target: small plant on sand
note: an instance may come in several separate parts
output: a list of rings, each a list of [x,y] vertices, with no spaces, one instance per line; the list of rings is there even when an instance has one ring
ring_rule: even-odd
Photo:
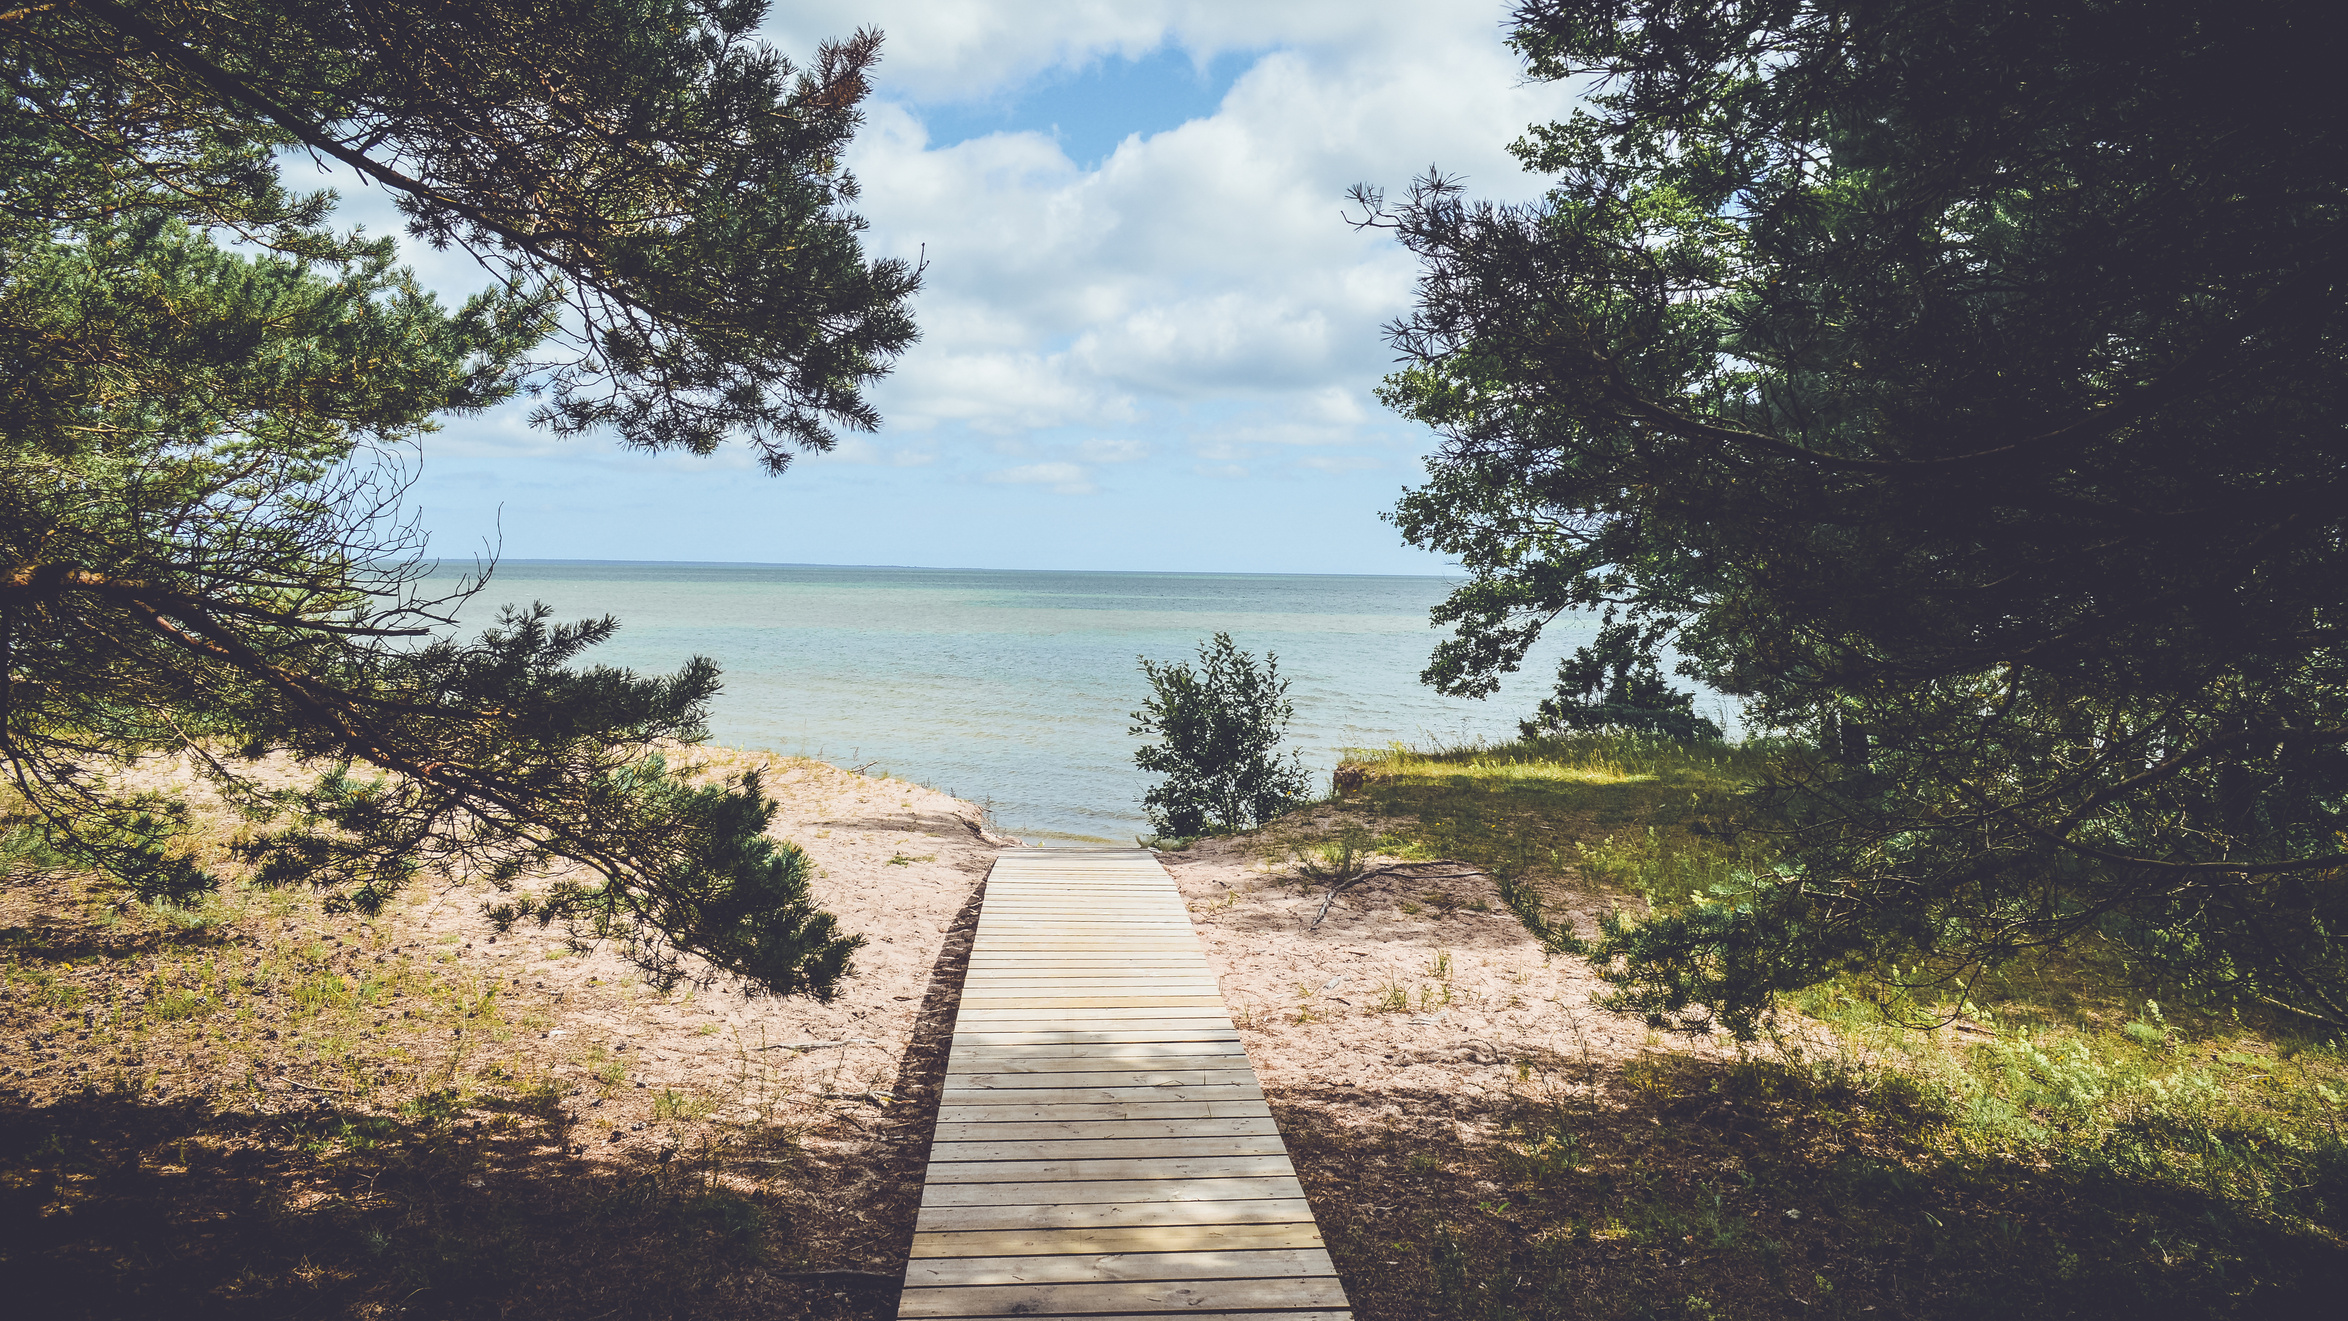
[[[1338,885],[1358,879],[1364,874],[1364,860],[1374,845],[1374,837],[1359,825],[1349,824],[1335,837],[1312,846],[1297,854],[1297,871],[1310,881]]]

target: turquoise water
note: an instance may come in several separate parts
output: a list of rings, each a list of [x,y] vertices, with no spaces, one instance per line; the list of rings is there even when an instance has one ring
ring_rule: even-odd
[[[1036,842],[1128,841],[1147,829],[1139,802],[1150,780],[1134,767],[1129,715],[1147,696],[1135,657],[1194,660],[1198,642],[1222,629],[1253,654],[1276,653],[1297,709],[1291,738],[1318,778],[1345,748],[1510,738],[1553,681],[1556,657],[1587,636],[1587,625],[1561,624],[1496,697],[1482,702],[1441,697],[1416,680],[1436,640],[1427,612],[1449,592],[1450,580],[1425,577],[1091,573],[847,567],[518,561],[503,563],[465,621],[484,623],[498,603],[543,600],[565,619],[614,614],[623,628],[592,660],[643,670],[670,670],[695,653],[716,659],[726,678],[711,718],[716,741],[884,771],[990,805],[997,828]]]

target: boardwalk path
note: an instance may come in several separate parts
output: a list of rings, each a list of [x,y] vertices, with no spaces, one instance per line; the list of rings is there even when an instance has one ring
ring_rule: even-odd
[[[1171,878],[1146,851],[1016,849],[1001,853],[990,874],[960,1004],[899,1317],[903,1318],[1066,1317],[1121,1321],[1160,1316],[1335,1321],[1351,1315],[1294,1171]]]

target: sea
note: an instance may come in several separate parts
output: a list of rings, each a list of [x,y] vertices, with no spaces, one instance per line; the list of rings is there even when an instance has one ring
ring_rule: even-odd
[[[647,672],[672,670],[696,654],[714,659],[725,677],[709,719],[715,743],[813,758],[919,782],[985,806],[996,829],[1037,844],[1128,843],[1150,833],[1141,801],[1153,778],[1135,767],[1131,715],[1149,696],[1137,659],[1195,662],[1199,644],[1221,630],[1254,656],[1275,655],[1296,709],[1289,739],[1322,790],[1345,749],[1505,742],[1553,685],[1557,658],[1591,635],[1588,620],[1561,620],[1491,699],[1446,698],[1418,680],[1438,639],[1428,614],[1456,584],[1443,577],[1027,571],[893,567],[504,560],[460,618],[468,629],[488,623],[501,603],[545,602],[562,619],[616,616],[618,635],[585,659]]]

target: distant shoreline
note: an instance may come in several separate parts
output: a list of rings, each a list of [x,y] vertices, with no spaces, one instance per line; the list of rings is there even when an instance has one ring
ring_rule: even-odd
[[[1313,578],[1362,581],[1459,582],[1464,578],[1438,574],[1346,574],[1279,571],[1142,570],[1049,568],[1015,568],[881,564],[679,560],[593,559],[511,557],[494,560],[496,567],[683,568],[805,570],[844,570],[1023,575],[1032,574],[1181,578],[1210,578],[1247,580]],[[446,558],[433,561],[434,570],[463,569],[483,563]]]

